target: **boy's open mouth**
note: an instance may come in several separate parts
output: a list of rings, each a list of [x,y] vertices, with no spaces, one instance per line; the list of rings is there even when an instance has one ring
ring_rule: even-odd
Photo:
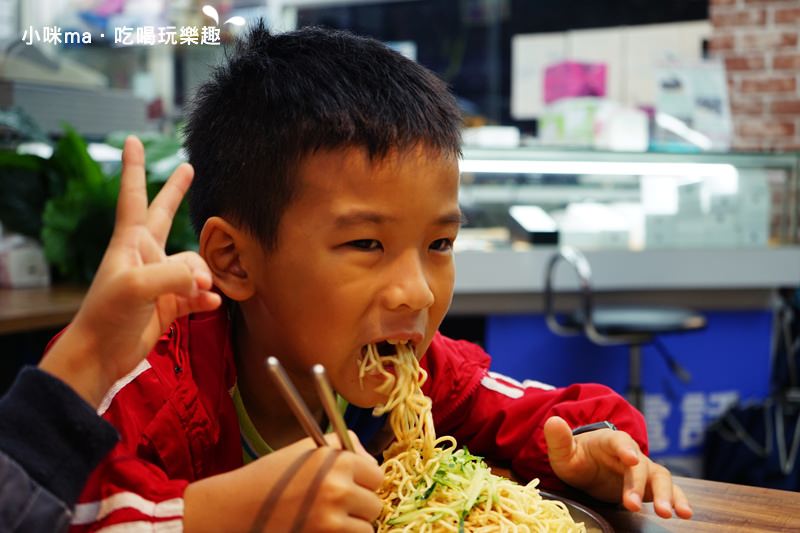
[[[378,354],[383,357],[390,356],[395,356],[398,354],[397,345],[408,345],[413,351],[415,347],[412,342],[405,340],[386,339],[372,344],[375,348]],[[361,350],[362,358],[366,355],[369,345],[364,345]]]

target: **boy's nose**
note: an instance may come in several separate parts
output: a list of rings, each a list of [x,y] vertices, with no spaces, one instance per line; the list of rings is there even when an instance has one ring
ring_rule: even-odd
[[[408,254],[405,258],[398,259],[398,266],[389,273],[390,278],[384,293],[384,302],[386,307],[393,310],[405,307],[415,311],[425,309],[433,305],[434,301],[434,295],[421,260],[417,254]]]

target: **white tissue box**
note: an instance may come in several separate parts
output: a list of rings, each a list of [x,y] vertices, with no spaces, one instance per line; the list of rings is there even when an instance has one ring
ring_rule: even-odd
[[[13,245],[7,242],[11,239],[4,239],[5,246],[0,246],[0,287],[13,288],[22,288],[45,287],[50,285],[49,267],[41,247],[38,243],[27,239],[21,240],[16,239]]]

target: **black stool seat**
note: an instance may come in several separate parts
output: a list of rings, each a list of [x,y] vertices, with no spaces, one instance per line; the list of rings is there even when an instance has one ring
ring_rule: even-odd
[[[664,307],[595,307],[592,311],[592,320],[596,329],[600,334],[608,336],[634,334],[640,334],[650,337],[663,334],[693,331],[705,328],[706,320],[704,316],[689,309]],[[585,320],[585,314],[579,310],[565,317],[565,326],[583,328]]]

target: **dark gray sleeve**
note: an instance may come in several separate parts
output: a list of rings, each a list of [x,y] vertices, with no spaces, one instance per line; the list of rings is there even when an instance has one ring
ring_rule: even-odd
[[[118,441],[118,435],[114,427],[97,415],[94,409],[63,382],[49,374],[33,367],[27,367],[22,370],[9,391],[0,401],[0,450],[13,460],[38,484],[70,508],[74,505],[90,473]]]
[[[46,532],[67,531],[71,518],[71,511],[65,504],[30,478],[25,471],[15,462],[0,450],[0,532]]]

